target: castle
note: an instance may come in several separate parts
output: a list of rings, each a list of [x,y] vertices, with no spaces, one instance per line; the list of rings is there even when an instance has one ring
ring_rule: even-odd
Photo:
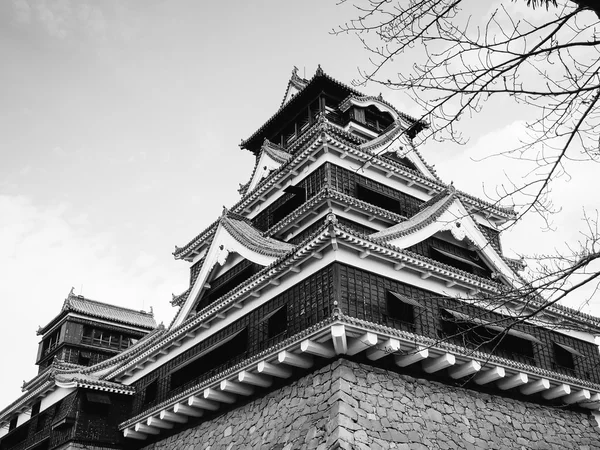
[[[0,412],[0,450],[230,448],[300,449],[471,448],[600,448],[599,410],[600,406],[600,355],[594,338],[600,334],[600,319],[560,305],[547,305],[536,296],[516,297],[526,283],[519,274],[523,263],[503,256],[499,228],[516,217],[512,209],[478,199],[443,182],[413,146],[412,139],[429,125],[400,111],[380,97],[369,97],[330,77],[319,67],[311,79],[303,79],[294,69],[279,109],[240,146],[254,154],[257,160],[248,182],[240,186],[240,200],[173,255],[190,266],[190,288],[171,300],[178,313],[167,327],[157,326],[152,315],[104,304],[69,293],[60,313],[38,332],[42,337],[38,353],[39,374],[23,386],[24,394]]]

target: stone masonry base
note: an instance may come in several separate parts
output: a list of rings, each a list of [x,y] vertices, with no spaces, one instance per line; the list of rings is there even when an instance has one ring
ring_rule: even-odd
[[[183,450],[252,449],[281,450],[304,449],[358,449],[362,450],[397,449],[600,449],[600,428],[590,413],[540,405],[484,393],[400,374],[346,360],[340,359],[288,385],[215,418],[146,446],[145,450],[179,449]]]

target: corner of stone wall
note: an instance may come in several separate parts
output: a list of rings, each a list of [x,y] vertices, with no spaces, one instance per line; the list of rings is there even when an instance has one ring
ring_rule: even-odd
[[[590,417],[590,423],[596,430],[596,431],[600,433],[600,411],[596,410],[591,412]]]
[[[356,369],[352,363],[344,359],[339,359],[331,365],[332,373],[332,395],[330,400],[331,404],[329,415],[330,419],[327,426],[328,437],[326,442],[325,448],[330,449],[341,449],[345,450],[358,449],[368,449],[372,448],[364,442],[358,442],[354,435],[358,433],[360,439],[360,431],[361,426],[358,422],[359,418],[355,410],[359,405],[358,400],[352,397],[351,384],[364,383],[363,380],[358,380],[354,373]]]

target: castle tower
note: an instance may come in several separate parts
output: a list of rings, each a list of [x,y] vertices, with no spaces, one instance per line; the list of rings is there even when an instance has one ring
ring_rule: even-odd
[[[117,425],[127,417],[133,392],[130,388],[102,380],[94,372],[103,361],[116,359],[122,352],[135,344],[157,328],[153,314],[104,303],[73,294],[73,289],[64,301],[60,313],[36,333],[41,336],[36,363],[40,369],[36,377],[23,385],[24,394],[0,413],[4,420],[0,429],[0,449],[48,449],[69,446],[75,441],[99,446],[120,443]]]
[[[128,348],[156,327],[156,323],[151,313],[133,310],[88,299],[80,295],[75,295],[71,291],[65,301],[59,314],[46,325],[38,330],[37,334],[41,336],[36,363],[39,367],[39,373],[51,365],[55,358],[63,362],[86,366],[94,365],[111,357]]]
[[[294,69],[279,109],[240,146],[256,156],[254,170],[240,189],[241,199],[173,255],[190,266],[190,287],[171,301],[177,312],[169,327],[157,330],[114,357],[84,369],[55,371],[55,379],[85,377],[117,393],[104,412],[119,411],[118,439],[102,445],[114,448],[365,448],[533,448],[574,448],[598,446],[599,429],[594,417],[600,406],[600,357],[593,338],[600,334],[600,319],[557,305],[544,306],[542,299],[510,297],[525,284],[518,273],[522,264],[503,256],[498,229],[516,216],[511,209],[485,202],[444,183],[413,146],[412,140],[427,124],[400,111],[380,97],[367,96],[325,74],[320,67],[311,79],[302,79]],[[0,422],[6,423],[46,390],[28,394],[0,413]],[[73,394],[57,381],[48,385],[57,401]],[[75,436],[64,442],[74,447],[83,438]],[[6,444],[0,440],[1,450],[17,448]]]

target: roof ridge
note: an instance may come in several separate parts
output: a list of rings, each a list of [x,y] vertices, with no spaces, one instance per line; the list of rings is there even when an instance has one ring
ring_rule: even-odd
[[[74,308],[71,302],[72,299],[83,300],[81,301],[92,303],[97,305],[104,306],[111,308],[119,309],[125,311],[137,314],[146,315],[144,316],[154,317],[153,311],[148,312],[141,310],[137,310],[118,305],[113,304],[87,298],[82,295],[69,294],[69,297],[65,301],[65,305],[68,299],[69,303],[69,307]]]
[[[318,78],[325,78],[342,87],[349,90],[349,91],[362,96],[363,94],[352,87],[337,80],[330,76],[325,73],[319,64],[317,69],[312,77],[307,81],[306,85],[301,92]],[[279,115],[282,110],[288,105],[294,102],[300,95],[296,95],[286,103],[281,105],[281,107],[258,128],[251,136],[246,139],[243,139],[239,146],[243,149],[247,143],[261,132],[267,125],[273,121],[275,117]]]
[[[293,66],[292,74],[287,84],[284,96],[280,104],[279,109],[283,107],[286,102],[285,101],[291,85],[297,88],[299,92],[307,86],[309,80],[302,78],[298,75],[298,66]]]

